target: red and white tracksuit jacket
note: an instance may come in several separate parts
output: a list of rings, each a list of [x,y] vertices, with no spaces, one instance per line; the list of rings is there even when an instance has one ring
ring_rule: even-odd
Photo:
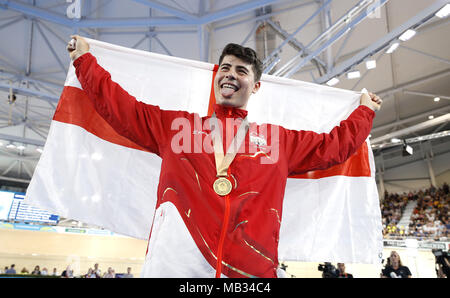
[[[111,80],[110,74],[98,65],[95,57],[88,53],[74,61],[77,76],[84,90],[93,102],[96,110],[117,132],[151,152],[161,157],[162,161],[155,213],[147,216],[154,216],[147,254],[142,275],[150,277],[211,277],[216,276],[239,277],[277,277],[279,232],[282,218],[282,204],[288,175],[298,174],[313,170],[324,169],[345,161],[363,144],[370,131],[375,113],[369,108],[361,106],[329,133],[320,134],[309,131],[296,131],[273,125],[259,125],[252,123],[240,150],[228,170],[229,177],[233,185],[231,193],[223,197],[216,194],[212,186],[216,178],[215,154],[205,147],[212,148],[209,124],[210,116],[201,117],[187,112],[162,110],[157,106],[141,103]],[[238,122],[248,114],[246,110],[215,105],[216,116],[224,125],[223,141],[225,151],[238,127],[227,129],[227,118]]]

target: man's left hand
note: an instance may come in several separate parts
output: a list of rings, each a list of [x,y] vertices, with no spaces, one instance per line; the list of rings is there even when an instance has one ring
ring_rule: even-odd
[[[375,111],[376,111],[380,110],[383,100],[375,94],[370,92],[367,93],[364,93],[361,95],[360,102],[361,105],[364,105],[370,108]]]

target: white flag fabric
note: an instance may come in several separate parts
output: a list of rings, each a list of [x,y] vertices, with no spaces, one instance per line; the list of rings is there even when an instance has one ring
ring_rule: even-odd
[[[69,69],[63,92],[51,126],[43,152],[26,194],[26,202],[56,213],[61,216],[99,226],[117,233],[141,239],[148,239],[155,212],[161,159],[156,155],[145,151],[123,137],[110,134],[102,120],[97,120],[95,113],[86,111],[81,103],[77,106],[77,99],[83,92],[72,64]],[[382,237],[381,217],[375,175],[374,161],[368,139],[360,150],[345,163],[327,170],[308,173],[288,179],[283,206],[278,254],[280,260],[316,262],[381,263]],[[166,56],[122,47],[94,40],[87,39],[91,47],[90,51],[111,75],[113,80],[138,99],[166,110],[183,110],[205,116],[208,112],[215,66],[211,64]],[[360,93],[288,79],[263,75],[259,92],[251,97],[248,106],[248,117],[251,122],[276,124],[288,129],[328,132],[355,109],[359,103]]]

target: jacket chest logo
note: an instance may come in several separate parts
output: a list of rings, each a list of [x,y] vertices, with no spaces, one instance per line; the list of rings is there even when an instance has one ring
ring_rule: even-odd
[[[258,135],[254,133],[251,133],[250,136],[250,142],[254,144],[258,147],[263,146],[267,146],[267,142],[266,138],[262,135]]]

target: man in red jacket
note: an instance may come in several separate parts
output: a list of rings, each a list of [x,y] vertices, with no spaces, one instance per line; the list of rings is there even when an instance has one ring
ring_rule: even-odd
[[[318,134],[310,131],[294,131],[275,125],[260,125],[248,122],[246,106],[251,95],[259,91],[262,64],[252,49],[233,44],[226,45],[219,60],[219,66],[214,81],[214,90],[216,101],[213,115],[201,117],[187,112],[162,110],[157,106],[139,102],[112,80],[110,74],[97,63],[96,58],[89,53],[89,45],[81,36],[71,36],[74,40],[67,47],[76,70],[78,80],[99,113],[118,133],[161,157],[162,161],[156,209],[151,230],[147,254],[142,275],[148,277],[168,276],[177,277],[277,277],[279,232],[282,216],[282,206],[287,176],[330,167],[343,162],[355,152],[367,138],[375,115],[374,110],[380,107],[381,99],[370,93],[361,96],[361,104],[352,114],[329,133]]]

